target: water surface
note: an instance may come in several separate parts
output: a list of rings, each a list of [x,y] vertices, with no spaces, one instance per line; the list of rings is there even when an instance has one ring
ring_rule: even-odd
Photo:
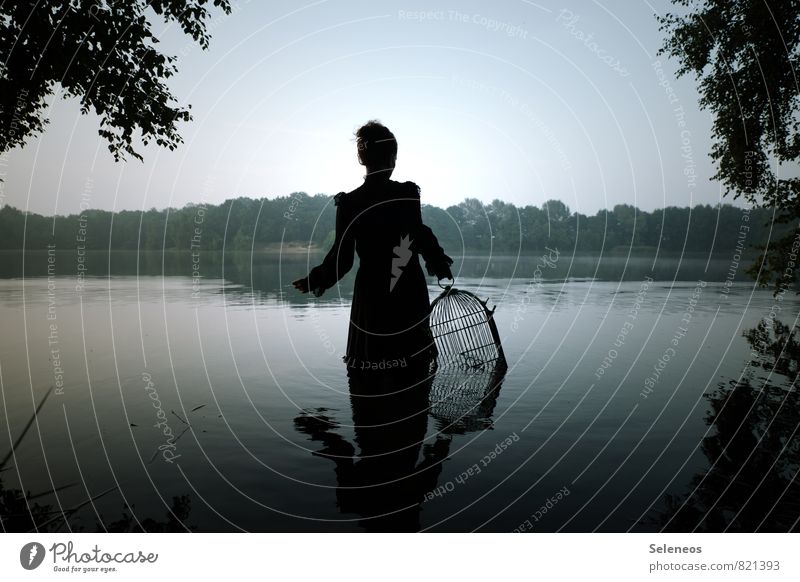
[[[787,531],[800,513],[784,500],[796,497],[797,393],[787,390],[797,366],[756,351],[743,334],[771,317],[795,325],[800,304],[792,293],[777,298],[740,275],[725,283],[732,270],[730,257],[682,256],[562,256],[550,267],[539,257],[467,257],[458,261],[457,285],[497,305],[496,319],[509,365],[504,377],[473,378],[469,384],[444,375],[434,379],[428,414],[405,417],[388,429],[354,430],[354,415],[375,419],[401,410],[409,398],[388,411],[354,406],[341,354],[345,348],[352,274],[320,298],[296,295],[289,284],[318,257],[206,253],[196,264],[188,254],[90,254],[81,278],[74,253],[3,253],[0,286],[0,377],[2,389],[0,455],[19,443],[0,474],[0,483],[7,492],[27,491],[36,496],[35,520],[23,498],[5,504],[4,528],[65,530],[360,531],[391,527],[432,531],[619,531],[755,529]],[[369,517],[384,502],[401,510],[392,519]],[[35,407],[53,387],[34,423],[19,441]],[[387,488],[404,471],[418,476]],[[441,290],[431,283],[431,299]]]

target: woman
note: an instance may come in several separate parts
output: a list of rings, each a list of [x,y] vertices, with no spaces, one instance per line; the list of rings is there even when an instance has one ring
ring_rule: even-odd
[[[429,327],[430,304],[426,280],[417,257],[422,256],[429,274],[442,279],[452,279],[450,266],[454,261],[445,254],[431,230],[422,223],[419,188],[412,182],[399,183],[390,179],[397,156],[397,143],[391,131],[373,119],[356,131],[358,160],[367,170],[363,185],[350,192],[341,192],[333,198],[337,208],[335,241],[322,263],[310,271],[307,277],[293,281],[295,288],[304,293],[311,291],[318,297],[345,275],[352,268],[354,251],[358,253],[360,262],[355,282],[345,362],[353,369],[389,369],[429,361],[437,355]]]

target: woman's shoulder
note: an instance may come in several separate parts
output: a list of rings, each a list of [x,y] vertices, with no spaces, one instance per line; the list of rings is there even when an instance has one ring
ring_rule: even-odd
[[[344,204],[351,204],[363,199],[366,195],[365,185],[362,184],[357,187],[349,191],[341,191],[334,196],[334,202],[337,206]]]
[[[333,196],[334,205],[339,206],[345,203],[350,199],[352,192],[346,192],[342,191]]]
[[[336,194],[333,198],[335,206],[350,205],[368,199],[372,200],[376,193],[373,188],[369,188],[362,184],[362,185],[348,192],[343,191]],[[395,196],[399,195],[406,198],[420,198],[420,187],[413,181],[398,182],[390,179],[389,183],[390,187],[387,192],[384,188],[385,194],[393,195]]]
[[[419,196],[421,188],[414,182],[412,181],[407,181],[403,183],[403,185],[418,196]]]
[[[415,182],[409,181],[401,183],[396,183],[400,188],[410,196],[418,198],[420,197],[420,188]]]

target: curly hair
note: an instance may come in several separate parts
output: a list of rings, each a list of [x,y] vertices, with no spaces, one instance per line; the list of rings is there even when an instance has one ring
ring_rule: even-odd
[[[377,120],[371,120],[355,131],[359,159],[363,165],[369,167],[392,166],[397,155],[397,142],[393,133],[385,126]]]

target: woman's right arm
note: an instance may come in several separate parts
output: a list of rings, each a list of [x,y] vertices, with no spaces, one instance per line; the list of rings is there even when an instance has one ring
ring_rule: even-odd
[[[351,215],[347,206],[342,200],[344,193],[339,193],[334,198],[336,210],[335,239],[333,245],[319,266],[313,268],[305,279],[301,279],[295,282],[295,287],[303,292],[310,291],[317,297],[321,296],[327,289],[335,285],[352,267],[354,259],[355,242],[351,226]],[[297,282],[302,283],[299,288]]]

